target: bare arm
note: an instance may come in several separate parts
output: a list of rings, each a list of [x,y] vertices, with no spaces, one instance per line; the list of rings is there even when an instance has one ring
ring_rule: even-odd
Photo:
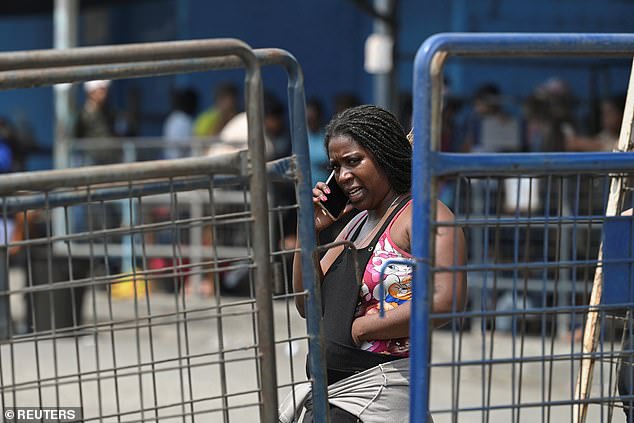
[[[589,137],[576,136],[572,137],[565,137],[565,147],[567,151],[588,152],[598,151],[602,151],[606,150],[605,146],[597,138]]]
[[[465,273],[456,271],[435,272],[432,312],[437,313],[443,313],[458,312],[464,310],[466,303],[467,285]],[[436,234],[435,257],[435,267],[452,267],[466,265],[466,250],[463,230],[455,226],[440,227]],[[438,201],[437,221],[451,222],[455,219],[452,212],[443,204]],[[438,321],[433,322],[436,327],[440,326],[447,321]]]
[[[411,310],[411,303],[407,302],[393,309],[386,311],[382,319],[378,313],[363,316],[356,318],[353,322],[351,331],[353,340],[357,345],[361,345],[365,341],[370,340],[393,339],[401,338],[409,336],[409,325]]]
[[[318,182],[316,186],[313,190],[313,198],[316,235],[335,222],[318,206],[321,197],[328,194],[326,183]],[[304,291],[301,261],[301,247],[299,237],[296,242],[295,251],[293,259],[293,272],[292,276],[294,293],[299,293]],[[317,270],[318,281],[322,282],[325,269],[327,270],[340,252],[342,248],[336,247],[327,251],[320,263],[320,266],[316,266]],[[305,296],[299,295],[295,297],[295,305],[301,317],[305,317]],[[342,216],[350,212],[354,208],[348,204],[342,213]],[[342,240],[345,229],[337,237],[335,241]],[[318,260],[315,256],[314,260]]]
[[[300,241],[298,236],[296,241],[295,250],[293,257],[293,266],[292,273],[293,291],[296,293],[303,291],[302,273],[301,260],[301,246]],[[295,297],[295,302],[296,308],[301,317],[305,317],[305,306],[304,297],[300,295]],[[298,235],[300,230],[297,230]]]

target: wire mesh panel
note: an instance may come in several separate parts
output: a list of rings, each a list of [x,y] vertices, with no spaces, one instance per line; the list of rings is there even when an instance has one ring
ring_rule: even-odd
[[[466,274],[469,282],[470,303],[466,311],[442,315],[432,313],[431,320],[451,318],[450,323],[433,333],[430,376],[431,389],[430,408],[435,422],[464,421],[502,422],[537,421],[571,421],[578,373],[583,350],[581,337],[588,312],[595,270],[606,263],[597,261],[598,251],[604,237],[605,211],[612,173],[602,172],[559,173],[554,170],[548,174],[504,176],[489,173],[447,176],[442,183],[454,193],[452,207],[456,214],[455,222],[433,221],[434,230],[455,226],[462,228],[466,236],[469,256],[466,267],[431,268],[433,274],[445,271]],[[615,303],[602,305],[600,309],[601,343],[594,357],[596,364],[588,421],[608,421],[613,405],[622,403],[616,393],[617,365],[623,333],[623,312],[633,305],[624,299]],[[624,421],[621,412],[613,421]]]
[[[82,406],[84,421],[235,421],[258,420],[261,399],[259,338],[253,272],[254,266],[252,234],[254,221],[247,178],[230,174],[200,175],[183,176],[162,178],[138,176],[124,182],[91,184],[61,189],[34,190],[6,195],[2,199],[4,225],[16,228],[3,246],[4,305],[16,305],[6,309],[8,321],[1,350],[2,406]],[[283,361],[305,350],[305,326],[291,316],[283,301],[274,310],[280,329],[278,348]],[[298,378],[304,358],[278,368],[281,386]],[[208,283],[213,296],[203,296],[191,287],[196,276],[199,284]],[[192,201],[204,202],[205,213],[197,217],[189,214]],[[201,245],[192,242],[190,234],[194,228],[203,233]],[[239,156],[218,158],[227,163],[235,163]],[[120,217],[128,213],[128,222]]]
[[[440,136],[442,65],[449,56],[492,57],[633,56],[634,38],[628,34],[438,34],[427,39],[417,53],[414,74],[414,139],[413,198],[414,207],[412,251],[416,259],[413,298],[411,338],[411,421],[424,421],[429,411],[435,422],[583,421],[580,410],[588,404],[587,421],[624,421],[624,415],[615,407],[621,402],[616,390],[619,360],[631,352],[630,346],[621,347],[622,336],[630,331],[622,318],[632,306],[630,292],[631,241],[629,225],[612,216],[633,205],[628,197],[634,157],[632,153],[546,154],[450,154],[433,152]],[[433,310],[433,278],[440,273],[453,275],[453,281],[466,274],[470,288],[469,302],[464,312],[455,302],[450,312],[441,315]],[[468,262],[464,265],[435,266],[441,252],[433,249],[436,237],[447,227],[461,227],[467,239]],[[435,218],[436,203],[431,200],[443,189],[456,218],[439,221]],[[613,279],[611,302],[597,290],[599,278],[605,290]],[[614,180],[624,181],[624,189],[615,189]],[[615,194],[622,195],[618,206],[611,199]],[[443,328],[431,330],[443,321],[449,321]],[[581,377],[590,370],[593,378]],[[599,334],[595,349],[595,334]]]
[[[78,48],[65,50],[2,53],[0,76],[0,88],[28,87],[89,79],[135,77],[244,67],[249,152],[212,158],[91,168],[69,171],[0,177],[4,220],[0,268],[1,401],[4,408],[23,406],[23,400],[39,407],[82,405],[85,410],[83,421],[150,421],[155,420],[196,421],[277,421],[277,398],[300,381],[305,383],[304,352],[309,344],[315,421],[326,421],[325,377],[321,368],[320,309],[312,260],[315,248],[302,71],[290,53],[276,49],[252,50],[239,40],[221,39]],[[260,65],[283,65],[289,76],[289,107],[295,167],[288,159],[270,163],[266,176],[262,130]],[[300,238],[306,291],[290,295],[288,263],[295,252],[294,238]],[[299,322],[293,305],[295,295],[307,295],[307,323]],[[285,198],[275,194],[279,182],[299,195]],[[70,151],[65,142],[56,147],[60,164]],[[124,162],[135,159],[134,148],[124,148]],[[302,224],[296,234],[293,218],[296,212]]]

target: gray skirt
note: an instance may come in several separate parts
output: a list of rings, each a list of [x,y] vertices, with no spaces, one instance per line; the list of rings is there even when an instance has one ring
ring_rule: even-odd
[[[386,421],[398,423],[409,423],[409,358],[402,359],[382,364],[339,381],[328,387],[328,402],[332,405],[340,408],[352,414],[364,423],[382,423]],[[286,397],[279,410],[279,423],[302,423],[305,410],[305,405],[310,393],[310,383],[307,382],[296,386]],[[433,423],[430,416],[427,423]]]

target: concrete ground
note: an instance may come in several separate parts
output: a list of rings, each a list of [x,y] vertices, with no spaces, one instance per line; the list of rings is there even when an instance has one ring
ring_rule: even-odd
[[[487,331],[485,338],[479,333],[470,333],[462,337],[461,349],[456,338],[452,337],[450,332],[439,331],[435,334],[433,342],[433,361],[435,365],[431,377],[431,406],[435,423],[450,422],[573,422],[573,409],[569,402],[573,398],[578,370],[578,362],[573,362],[568,358],[572,352],[580,353],[580,343],[573,344],[568,339],[556,339],[528,336],[522,341],[507,334],[496,334],[491,344],[491,332]],[[608,398],[614,386],[614,370],[610,373],[610,363],[596,360],[591,395],[591,399]],[[607,401],[603,400],[589,406],[587,422],[626,422],[622,410],[607,406]],[[453,362],[461,362],[461,366],[446,366]],[[485,366],[481,362],[493,363]],[[552,358],[543,361],[544,356]],[[614,413],[610,419],[609,412]]]
[[[249,422],[258,420],[258,376],[254,348],[256,343],[252,307],[243,297],[222,298],[221,326],[216,312],[207,308],[217,300],[190,298],[183,304],[170,294],[153,292],[148,302],[129,299],[110,301],[105,291],[88,292],[84,307],[84,323],[89,325],[80,336],[15,340],[0,346],[2,405],[33,406],[83,406],[85,420],[109,422],[122,421],[159,421],[174,422],[193,421],[187,414],[196,413],[195,421]],[[572,408],[566,402],[572,395],[577,368],[570,360],[543,362],[542,356],[566,356],[573,347],[570,341],[545,339],[535,336],[526,337],[523,341],[498,333],[491,344],[490,333],[469,332],[460,339],[447,331],[436,331],[432,350],[434,366],[431,378],[431,404],[435,423],[450,422],[571,422]],[[305,380],[304,370],[306,347],[304,321],[297,315],[291,302],[278,300],[274,302],[276,336],[276,362],[280,401],[289,391],[288,384]],[[592,396],[609,396],[610,378],[608,365],[596,367]],[[588,422],[608,422],[608,408],[593,403],[589,408]],[[14,317],[19,321],[24,315],[18,300],[12,298]],[[612,422],[625,422],[621,410],[616,410]],[[482,360],[492,359],[493,365],[483,367]],[[462,362],[460,369],[447,363]],[[483,404],[488,404],[490,413],[483,412]],[[177,314],[185,305],[188,312]],[[552,407],[541,406],[550,400]]]

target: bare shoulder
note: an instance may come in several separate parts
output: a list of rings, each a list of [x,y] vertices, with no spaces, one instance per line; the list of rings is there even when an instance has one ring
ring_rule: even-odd
[[[442,202],[438,201],[437,206],[436,220],[438,223],[436,235],[436,262],[437,266],[450,265],[465,264],[466,257],[465,240],[462,228],[456,225],[454,213]]]
[[[403,209],[400,214],[392,224],[389,235],[398,248],[407,252],[411,252],[411,238],[412,216],[412,204],[410,201]]]
[[[440,222],[445,221],[453,221],[454,219],[454,214],[442,201],[438,200],[436,202],[436,220]]]
[[[452,223],[455,219],[455,215],[444,203],[437,199],[436,206],[436,221],[439,223]],[[437,235],[442,236],[451,231],[451,226],[438,226]]]
[[[390,236],[395,244],[400,248],[411,253],[412,225],[413,208],[411,201],[404,209],[395,221],[390,231]],[[445,204],[440,201],[436,201],[436,222],[453,222],[455,218],[454,214]],[[449,232],[450,227],[442,226],[438,230],[437,235],[442,236]]]

